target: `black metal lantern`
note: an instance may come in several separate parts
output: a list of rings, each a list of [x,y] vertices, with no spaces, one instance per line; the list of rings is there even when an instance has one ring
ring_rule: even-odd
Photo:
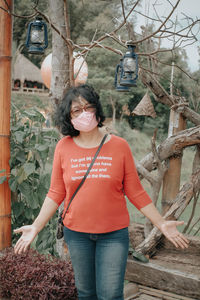
[[[48,40],[47,27],[46,23],[43,21],[41,17],[36,17],[36,20],[33,21],[29,23],[28,28],[28,30],[26,42],[26,47],[28,48],[28,52],[32,54],[44,54],[44,49],[47,48],[48,44]]]
[[[138,56],[135,52],[135,50],[136,46],[134,45],[129,44],[128,47],[128,49],[123,58],[121,64],[120,84],[120,86],[130,87],[135,86],[136,86],[136,81],[138,77]]]
[[[123,59],[120,59],[120,63],[117,65],[115,75],[115,89],[120,92],[127,92],[129,91],[129,87],[120,85],[120,80],[122,72],[122,63]],[[120,74],[118,77],[119,72]]]

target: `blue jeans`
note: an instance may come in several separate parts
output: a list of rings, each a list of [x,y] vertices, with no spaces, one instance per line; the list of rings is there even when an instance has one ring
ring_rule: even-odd
[[[75,276],[75,282],[78,292],[79,300],[123,300],[123,289],[125,272],[129,246],[129,241],[128,228],[126,228],[108,233],[98,234],[93,234],[77,232],[64,227],[64,238],[69,250]]]

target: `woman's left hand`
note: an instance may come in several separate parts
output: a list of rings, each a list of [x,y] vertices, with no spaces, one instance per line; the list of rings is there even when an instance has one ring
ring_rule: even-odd
[[[177,230],[177,226],[185,224],[184,223],[184,221],[164,221],[160,226],[160,230],[166,237],[168,239],[175,245],[176,248],[181,247],[182,249],[187,248],[188,248],[189,241],[188,240],[184,235]]]

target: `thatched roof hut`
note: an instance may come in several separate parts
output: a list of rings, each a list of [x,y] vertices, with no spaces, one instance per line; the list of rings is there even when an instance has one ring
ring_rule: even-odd
[[[15,80],[20,80],[20,82],[29,81],[42,83],[43,85],[43,81],[41,75],[40,69],[24,56],[22,54],[18,54],[15,61],[13,65],[12,79]]]

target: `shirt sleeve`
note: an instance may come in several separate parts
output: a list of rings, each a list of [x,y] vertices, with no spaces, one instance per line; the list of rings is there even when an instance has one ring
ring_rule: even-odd
[[[134,161],[131,151],[130,147],[129,146],[127,142],[127,144],[124,160],[125,160],[124,165],[124,183],[123,181],[124,187],[124,191],[130,202],[139,210],[149,204],[152,203],[152,200],[144,189],[140,181]]]
[[[63,178],[63,171],[61,163],[61,157],[59,149],[58,144],[57,145],[54,154],[53,166],[52,171],[50,188],[47,194],[47,197],[51,198],[54,201],[59,205],[61,204],[65,197],[66,193],[65,184]]]

